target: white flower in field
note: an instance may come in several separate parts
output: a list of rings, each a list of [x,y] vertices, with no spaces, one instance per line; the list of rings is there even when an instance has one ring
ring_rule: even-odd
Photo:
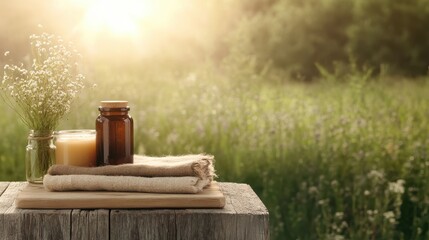
[[[368,174],[367,176],[369,176],[367,177],[373,180],[383,180],[384,178],[384,173],[376,170],[371,170]]]
[[[6,51],[4,54],[4,56],[8,56],[10,53],[10,51]]]
[[[400,179],[395,182],[389,182],[388,186],[388,190],[393,193],[399,194],[403,194],[404,192],[404,186],[405,181],[401,179]]]
[[[340,235],[335,235],[334,238],[334,240],[344,240],[345,239],[344,236]]]
[[[395,224],[396,220],[395,219],[395,213],[393,211],[390,211],[383,213],[384,218],[390,223],[393,224]]]
[[[317,187],[313,186],[312,186],[308,189],[308,193],[311,195],[314,195],[318,193],[318,191]]]
[[[369,190],[365,190],[364,193],[365,197],[366,196],[370,195],[370,191]]]
[[[377,210],[367,210],[368,219],[370,222],[374,222],[375,220],[375,218],[378,212]]]
[[[338,220],[342,220],[344,216],[344,213],[342,212],[336,212],[335,214],[335,218],[340,219]]]
[[[389,211],[384,213],[383,214],[383,215],[386,219],[395,218],[395,215],[393,211]]]
[[[348,227],[348,225],[346,221],[342,221],[340,227],[342,229],[347,229]]]

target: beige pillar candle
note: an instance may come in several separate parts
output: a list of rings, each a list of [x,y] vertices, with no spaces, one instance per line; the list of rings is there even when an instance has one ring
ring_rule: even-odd
[[[78,166],[91,167],[96,165],[96,145],[95,143],[96,139],[95,130],[66,130],[62,131],[55,132],[56,160],[56,164],[62,164],[67,165]]]

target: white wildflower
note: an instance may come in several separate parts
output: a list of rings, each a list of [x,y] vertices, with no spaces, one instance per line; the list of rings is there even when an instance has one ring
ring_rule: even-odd
[[[376,170],[371,170],[369,174],[368,172],[368,178],[376,180],[380,180],[384,179],[384,173]]]
[[[308,193],[311,195],[317,194],[318,192],[318,191],[317,187],[313,186],[312,186],[308,189]]]
[[[403,194],[404,192],[404,186],[403,186],[405,182],[404,180],[400,179],[395,182],[389,182],[388,188],[390,192],[398,194]]]
[[[52,130],[56,127],[60,118],[69,111],[71,102],[79,91],[84,87],[83,81],[84,77],[80,74],[76,74],[77,71],[74,59],[77,59],[75,52],[69,46],[64,46],[61,38],[45,33],[41,35],[30,35],[30,44],[32,48],[33,58],[27,60],[33,63],[29,69],[24,68],[24,64],[16,65],[4,65],[4,76],[2,82],[2,91],[1,93],[8,103],[13,106],[15,111],[18,112],[25,124],[29,126],[31,129]]]
[[[389,211],[384,213],[383,214],[383,215],[386,219],[395,218],[395,215],[393,211]]]
[[[393,211],[390,211],[383,213],[384,218],[390,223],[393,224],[395,224],[396,220],[395,219],[395,213]]]
[[[344,213],[342,212],[336,212],[335,214],[335,218],[340,219],[338,220],[342,220],[344,216]]]
[[[4,54],[4,56],[8,56],[10,53],[10,51],[6,51]]]
[[[346,238],[344,236],[340,235],[335,235],[334,238],[334,240],[343,240]]]
[[[347,222],[343,221],[342,220],[340,227],[340,228],[344,229],[348,228],[348,226]]]
[[[320,206],[325,205],[329,204],[329,200],[327,199],[322,199],[318,201],[318,205],[322,205]]]

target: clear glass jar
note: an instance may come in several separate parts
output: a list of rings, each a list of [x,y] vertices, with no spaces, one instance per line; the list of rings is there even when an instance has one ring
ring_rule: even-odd
[[[35,130],[31,130],[28,139],[28,143],[26,147],[26,178],[28,182],[32,183],[36,183],[40,184],[43,183],[43,178],[50,166],[52,166],[55,162],[55,147],[53,143],[53,132],[48,130],[46,131]]]
[[[66,130],[58,131],[54,133],[54,143],[56,147],[55,160],[56,158],[56,164],[60,164],[67,165],[87,167],[92,167],[96,166],[96,130],[78,129],[80,130]]]
[[[133,163],[133,157],[134,153],[133,148],[133,119],[128,113],[130,109],[127,101],[101,101],[101,105],[99,108],[100,114],[96,120],[96,144],[97,166],[110,165],[115,165],[127,163]]]

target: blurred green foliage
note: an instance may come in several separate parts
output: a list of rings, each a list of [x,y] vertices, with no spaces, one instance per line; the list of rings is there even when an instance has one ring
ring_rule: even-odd
[[[353,61],[361,67],[372,67],[375,73],[388,70],[390,74],[401,74],[415,76],[427,74],[429,47],[429,32],[425,30],[429,24],[429,2],[425,0],[401,0],[397,1],[383,0],[356,0],[352,1],[334,0],[308,0],[304,1],[290,0],[279,0],[277,1],[261,1],[266,4],[261,11],[255,11],[248,14],[239,22],[237,29],[231,32],[230,45],[231,49],[246,55],[256,57],[263,65],[268,61],[272,61],[274,66],[285,71],[289,75],[303,79],[308,79],[319,75],[315,63],[333,71],[340,63],[346,65]]]
[[[125,36],[118,36],[106,30],[85,30],[85,5],[79,5],[78,1],[30,0],[17,0],[0,2],[0,13],[2,17],[0,24],[0,51],[13,50],[11,56],[17,58],[24,56],[27,51],[28,35],[41,30],[36,27],[40,22],[44,27],[43,31],[59,34],[75,42],[85,57],[91,61],[103,61],[109,64],[120,64],[124,62],[158,61],[167,62],[174,66],[188,68],[202,61],[221,63],[240,56],[245,60],[253,59],[256,68],[260,70],[269,67],[283,73],[285,77],[308,80],[320,76],[316,63],[333,72],[337,68],[346,69],[349,64],[354,63],[360,68],[372,68],[374,74],[398,74],[410,76],[419,76],[427,74],[429,47],[429,32],[425,30],[429,24],[429,1],[423,0],[265,0],[213,0],[205,1],[191,0],[188,4],[182,5],[166,1],[166,12],[168,4],[172,4],[178,9],[161,27],[149,19],[136,22],[140,29],[140,34],[131,39]]]
[[[388,66],[391,74],[406,74],[414,76],[427,74],[428,64],[427,56],[429,55],[429,32],[426,30],[429,23],[429,2],[422,0],[403,0],[395,1],[383,0],[373,1],[367,0],[365,1],[357,1],[353,11],[355,19],[352,25],[347,29],[349,38],[347,49],[352,56],[356,57],[360,64],[364,64],[378,68],[385,64]]]

